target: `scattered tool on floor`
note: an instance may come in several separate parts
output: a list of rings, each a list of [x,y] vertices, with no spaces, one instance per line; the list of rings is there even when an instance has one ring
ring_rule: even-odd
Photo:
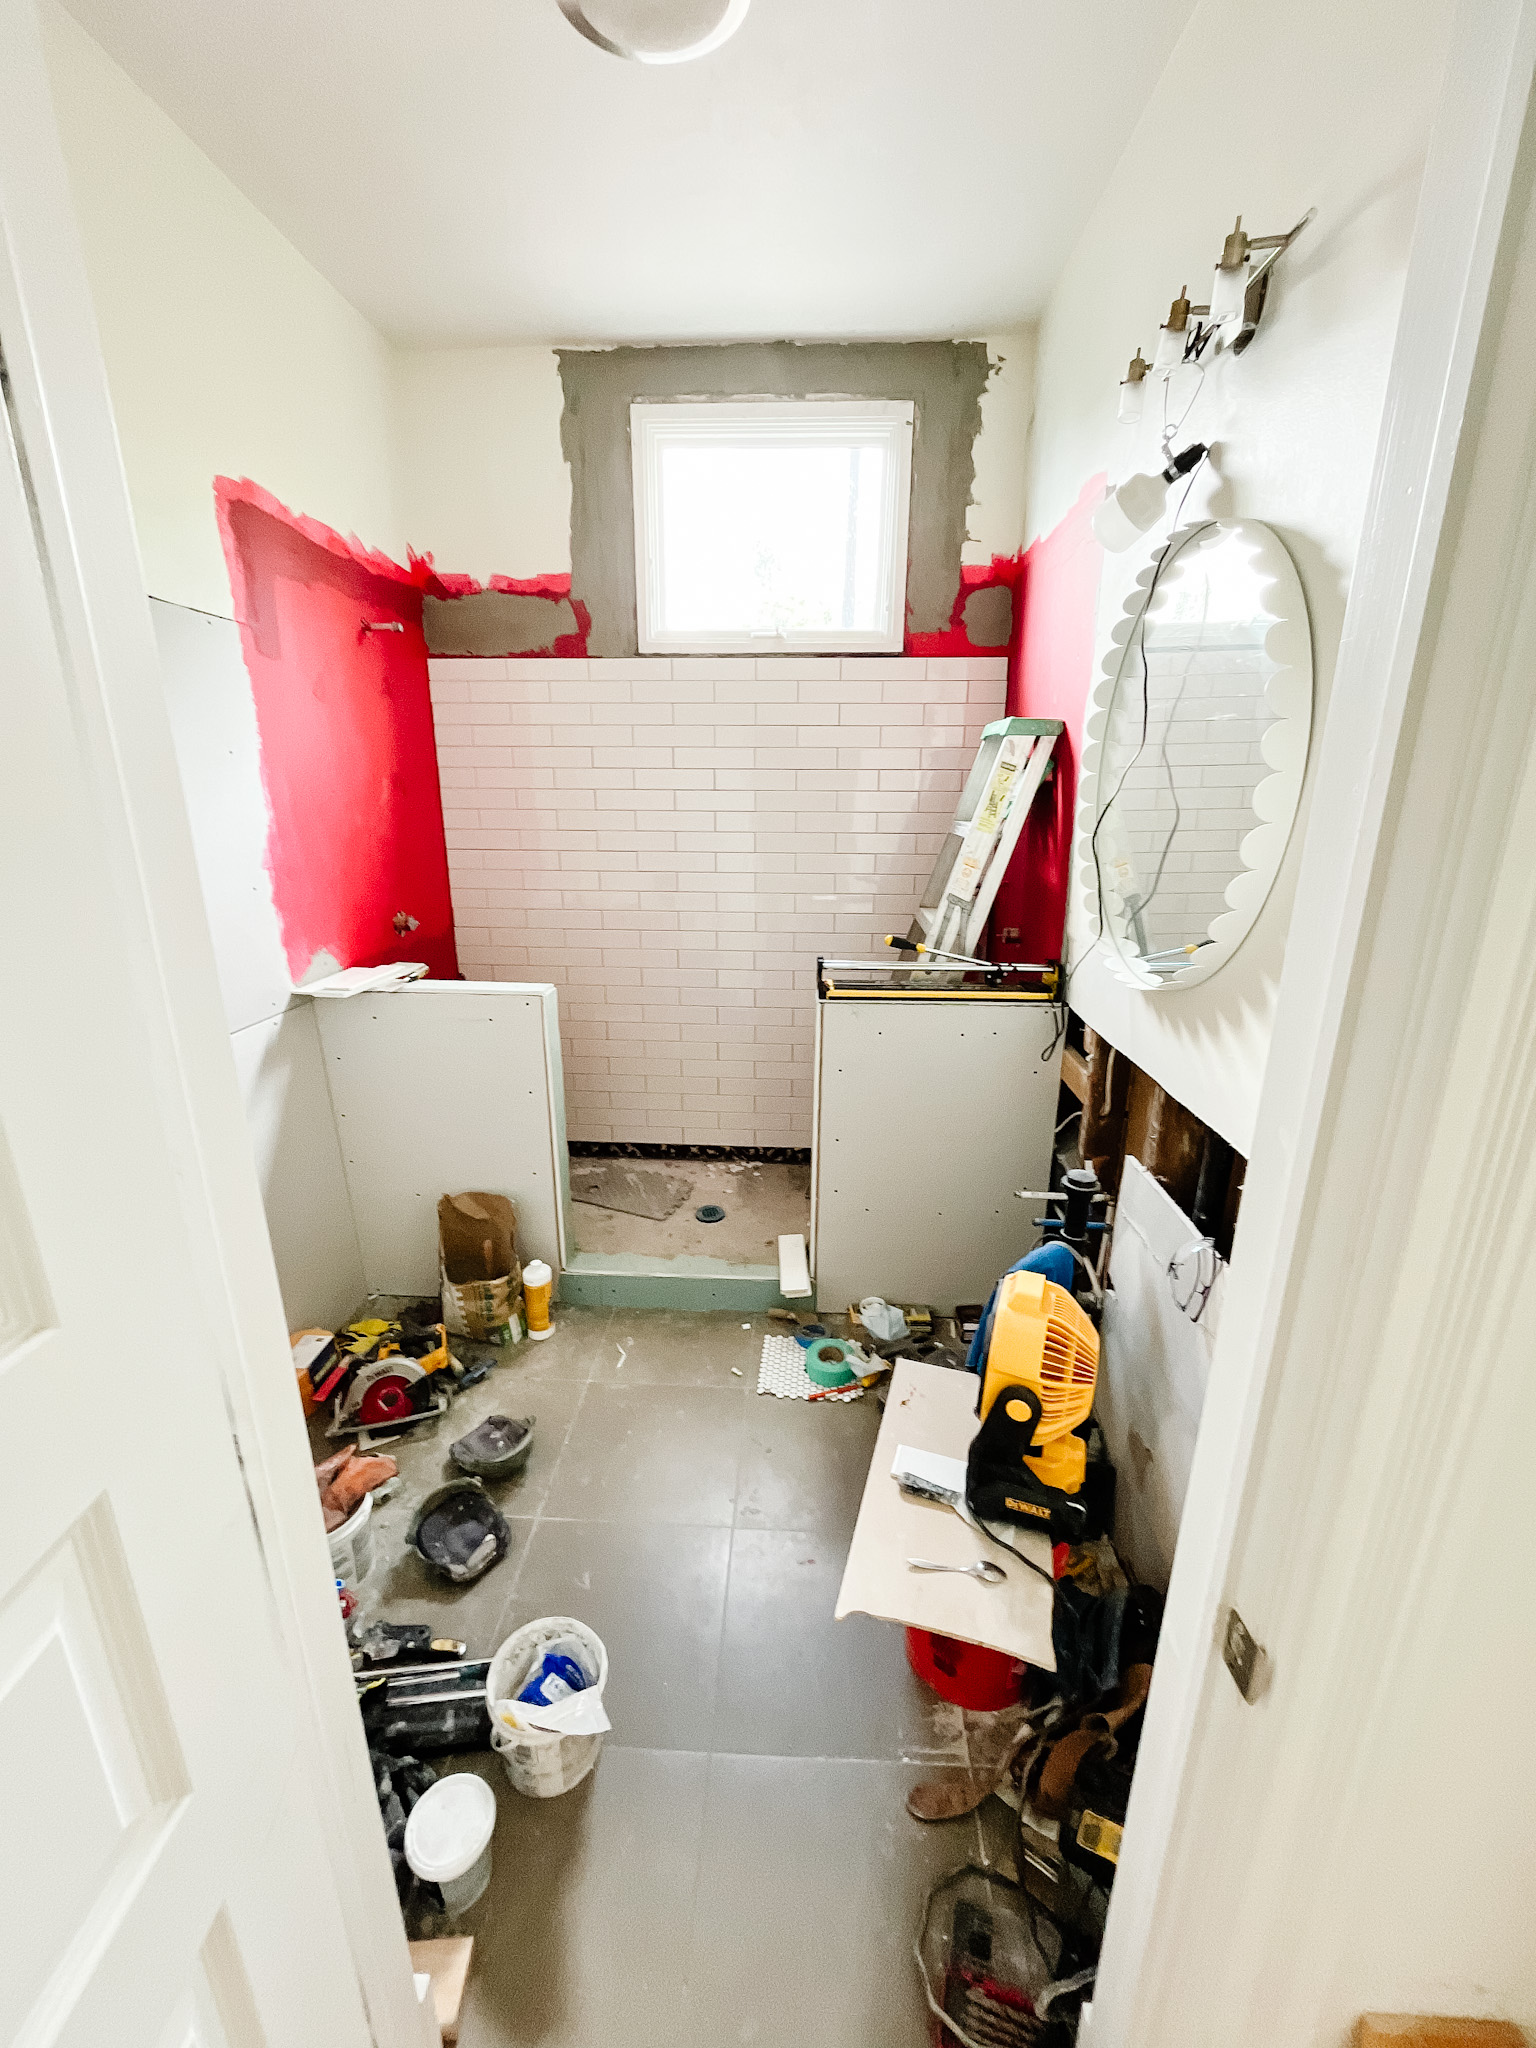
[[[536,1418],[519,1419],[492,1414],[485,1418],[472,1430],[449,1446],[449,1455],[453,1463],[468,1475],[499,1481],[513,1476],[524,1469],[531,1451]]]
[[[1099,1361],[1099,1334],[1073,1295],[1038,1271],[1013,1271],[1000,1282],[978,1407],[982,1420],[968,1452],[966,1501],[974,1515],[1046,1529],[1054,1542],[1079,1543],[1101,1531],[1100,1503],[1085,1482],[1089,1475],[1088,1447],[1080,1430],[1092,1411]]]
[[[1057,2037],[1043,2022],[1057,1996],[1059,1976],[1079,1960],[1048,1917],[1036,1912],[1021,1886],[998,1874],[969,1865],[936,1885],[928,1895],[916,1949],[925,1999],[937,2023],[933,2038],[948,2048],[955,2042],[986,2043],[989,2048],[1034,2048]]]
[[[418,1509],[406,1541],[441,1575],[457,1585],[469,1584],[505,1557],[510,1546],[510,1528],[479,1478],[456,1478],[428,1495]]]
[[[364,1317],[353,1321],[337,1334],[327,1362],[310,1368],[315,1402],[334,1398],[333,1419],[326,1433],[332,1437],[355,1435],[363,1446],[392,1437],[444,1411],[448,1402],[451,1359],[443,1322],[428,1319],[417,1310],[405,1310],[400,1317]]]
[[[909,1556],[907,1563],[909,1570],[925,1572],[954,1573],[971,1576],[987,1584],[999,1584],[1006,1581],[1007,1574],[1000,1566],[989,1560],[979,1560],[969,1563],[950,1564]]]
[[[358,1621],[350,1630],[354,1668],[372,1670],[387,1666],[396,1669],[419,1665],[435,1666],[447,1662],[462,1662],[467,1646],[463,1641],[435,1636],[427,1625]]]
[[[889,1374],[892,1368],[888,1365],[882,1365],[844,1385],[818,1388],[806,1398],[819,1401],[841,1393],[850,1398],[856,1398],[879,1382]]]
[[[826,1390],[847,1389],[857,1376],[858,1369],[869,1364],[868,1356],[859,1346],[845,1340],[826,1337],[814,1340],[806,1350],[804,1363],[807,1374],[817,1387]]]
[[[491,1726],[486,1697],[490,1660],[471,1660],[396,1671],[356,1672],[354,1676],[365,1730],[373,1750],[412,1757],[466,1753],[491,1747]]]

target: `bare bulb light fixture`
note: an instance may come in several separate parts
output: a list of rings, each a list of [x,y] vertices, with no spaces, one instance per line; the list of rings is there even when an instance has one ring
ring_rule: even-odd
[[[578,32],[597,47],[617,57],[646,64],[673,64],[705,56],[725,43],[739,29],[748,11],[750,0],[556,0],[563,14]]]
[[[1248,236],[1239,215],[1214,270],[1209,304],[1192,304],[1185,286],[1171,302],[1166,320],[1160,328],[1153,362],[1141,370],[1133,409],[1126,409],[1131,379],[1122,382],[1119,416],[1123,423],[1134,424],[1141,418],[1140,381],[1148,375],[1163,380],[1182,367],[1201,363],[1208,354],[1241,353],[1253,338],[1263,313],[1271,270],[1277,259],[1315,215],[1311,209],[1290,231],[1276,235]]]
[[[1139,348],[1128,366],[1126,376],[1120,386],[1118,417],[1121,424],[1137,424],[1142,414],[1145,381],[1150,367],[1144,359]]]
[[[1133,475],[1106,495],[1092,515],[1092,527],[1101,545],[1109,552],[1122,552],[1164,517],[1169,487],[1196,470],[1209,452],[1205,444],[1195,443],[1174,456],[1165,449],[1166,463],[1158,472]]]

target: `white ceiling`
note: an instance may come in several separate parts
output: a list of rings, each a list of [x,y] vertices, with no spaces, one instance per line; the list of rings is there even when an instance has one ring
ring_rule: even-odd
[[[722,49],[693,63],[654,67],[622,62],[583,41],[550,0],[67,0],[77,19],[323,273],[386,334],[414,343],[980,335],[1036,316],[1193,4],[1193,0],[754,0],[744,26]]]

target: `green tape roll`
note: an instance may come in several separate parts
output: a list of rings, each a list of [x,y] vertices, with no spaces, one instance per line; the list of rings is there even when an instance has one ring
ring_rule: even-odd
[[[852,1382],[857,1376],[850,1359],[849,1348],[843,1341],[823,1337],[815,1341],[805,1352],[806,1372],[818,1386],[826,1388],[842,1387]]]

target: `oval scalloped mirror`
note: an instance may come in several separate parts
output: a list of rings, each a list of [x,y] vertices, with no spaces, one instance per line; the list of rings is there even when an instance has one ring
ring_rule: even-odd
[[[1142,990],[1177,988],[1204,981],[1231,957],[1254,924],[1274,882],[1298,807],[1309,745],[1312,708],[1312,655],[1307,603],[1293,563],[1279,536],[1261,521],[1202,521],[1176,531],[1141,570],[1116,625],[1089,708],[1078,816],[1078,884],[1117,974]]]

